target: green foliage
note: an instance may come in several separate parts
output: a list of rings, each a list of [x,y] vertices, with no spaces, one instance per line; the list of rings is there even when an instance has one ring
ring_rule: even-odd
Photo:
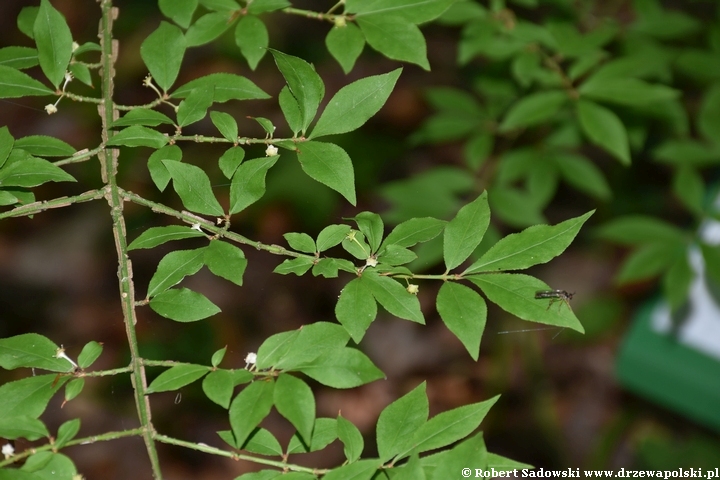
[[[607,57],[600,49],[618,33],[613,27],[582,35],[569,24],[535,25],[522,20],[512,29],[474,2],[458,0],[346,0],[324,13],[297,9],[287,0],[158,0],[158,8],[165,17],[136,48],[148,74],[142,84],[158,97],[143,105],[118,105],[114,96],[117,62],[110,0],[101,1],[101,43],[76,44],[66,21],[50,0],[41,0],[39,7],[25,7],[18,18],[18,28],[35,42],[33,46],[0,48],[0,98],[55,96],[44,111],[54,115],[71,101],[101,105],[97,145],[73,145],[41,134],[15,139],[7,126],[0,130],[0,218],[40,214],[44,210],[92,200],[108,201],[118,264],[120,297],[131,362],[113,370],[93,370],[104,345],[90,338],[75,361],[48,336],[30,332],[0,339],[0,368],[39,369],[58,373],[27,376],[0,385],[0,437],[50,441],[0,461],[0,478],[49,478],[52,472],[64,479],[77,474],[73,461],[58,451],[67,446],[97,441],[98,436],[79,438],[80,418],[62,423],[54,440],[41,418],[56,391],[65,386],[65,402],[73,401],[96,376],[129,375],[141,428],[109,433],[102,440],[142,435],[154,478],[163,478],[156,442],[172,443],[205,452],[245,459],[284,470],[283,478],[441,478],[474,462],[472,468],[516,468],[529,466],[489,453],[478,427],[499,397],[450,409],[431,417],[425,382],[383,409],[376,426],[377,458],[364,456],[366,436],[346,418],[318,418],[315,397],[316,388],[352,389],[386,377],[361,344],[366,332],[378,316],[378,305],[389,315],[421,325],[434,313],[423,308],[429,282],[441,282],[435,301],[438,316],[477,361],[490,303],[524,320],[584,331],[569,304],[536,297],[537,291],[551,289],[543,280],[518,272],[549,261],[566,250],[592,212],[547,226],[543,214],[561,180],[591,196],[607,200],[611,193],[602,171],[581,152],[582,137],[627,164],[633,144],[627,111],[649,116],[678,101],[678,91],[654,81],[652,64],[642,76],[627,68],[598,66]],[[271,15],[298,15],[327,22],[326,47],[346,74],[351,72],[366,43],[384,57],[431,69],[421,25],[435,20],[462,25],[460,63],[482,54],[509,61],[516,82],[478,79],[477,95],[444,86],[428,92],[428,102],[440,112],[411,137],[416,144],[467,140],[463,166],[446,166],[380,189],[393,206],[384,214],[353,210],[343,222],[324,226],[318,233],[284,232],[287,247],[266,244],[236,233],[232,223],[254,213],[283,162],[299,161],[299,169],[322,188],[336,192],[353,207],[365,201],[356,190],[356,168],[341,136],[359,130],[386,105],[404,70],[396,67],[346,83],[326,100],[326,82],[308,60],[273,49],[266,22]],[[338,279],[342,287],[335,305],[336,321],[318,321],[267,337],[243,369],[220,367],[235,344],[216,350],[209,361],[149,360],[136,329],[139,309],[180,323],[197,322],[220,313],[218,292],[199,293],[188,279],[205,267],[233,289],[251,281],[245,274],[248,260],[241,246],[284,257],[273,272]],[[196,382],[213,407],[226,410],[226,427],[217,433],[233,452],[165,436],[153,425],[149,395],[180,391]],[[650,222],[636,231],[607,226],[604,233],[647,248],[620,278],[632,280],[667,271],[667,290],[689,282],[689,268],[680,253],[685,236]],[[269,50],[278,87],[274,90],[233,72],[217,72],[195,77],[183,70],[193,48],[222,40],[226,33],[235,37],[230,43],[255,71]],[[678,166],[674,191],[688,209],[701,216],[705,189],[698,167],[719,159],[715,145],[661,145],[659,157],[677,163],[678,151],[696,151],[697,162],[690,168]],[[266,136],[253,138],[234,114],[218,110],[218,104],[277,97],[278,115],[249,116]],[[101,188],[35,203],[35,188],[49,182],[76,182],[64,166],[77,162],[78,179],[102,178]],[[347,461],[337,468],[313,469],[289,462],[288,455],[322,450],[339,439]],[[150,227],[129,239],[123,208],[128,201],[179,223]],[[121,172],[134,155],[147,157],[147,170],[133,170],[133,175],[149,175],[160,202],[126,190]],[[160,245],[167,249],[146,286],[136,284],[130,260]],[[710,143],[717,124],[717,92],[704,99],[701,129]],[[288,443],[280,444],[266,420],[274,408],[296,432]],[[495,135],[515,139],[544,128],[542,149],[496,140]],[[497,145],[507,145],[493,179],[478,179]],[[225,145],[207,157],[183,159],[194,142]],[[415,266],[444,262],[443,273],[422,274]],[[500,238],[497,221],[527,229]],[[93,88],[90,98],[75,92],[74,77]],[[281,470],[265,470],[239,478],[275,478]],[[45,78],[41,81],[21,71],[38,66]],[[673,251],[663,261],[649,262],[648,255]],[[561,54],[573,65],[546,65]],[[654,30],[652,17],[644,17],[644,29]],[[165,369],[154,378],[146,373],[157,366]],[[9,467],[22,458],[27,460],[19,470]],[[160,196],[172,180],[172,193]],[[216,183],[221,174],[230,184]]]

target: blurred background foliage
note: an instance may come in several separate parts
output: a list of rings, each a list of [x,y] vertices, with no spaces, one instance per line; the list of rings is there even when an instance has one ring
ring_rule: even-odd
[[[720,148],[720,12],[717,1],[599,0],[460,0],[436,22],[423,26],[431,71],[408,63],[386,106],[361,130],[333,139],[348,152],[355,166],[358,208],[349,207],[339,195],[301,174],[297,162],[281,162],[267,175],[268,195],[233,222],[233,230],[266,243],[284,244],[283,233],[294,231],[316,235],[323,227],[364,210],[378,211],[390,225],[416,215],[450,219],[462,205],[487,188],[494,220],[476,256],[502,236],[535,223],[555,223],[595,208],[597,212],[565,255],[531,273],[557,288],[576,292],[573,307],[586,328],[586,336],[555,329],[535,329],[491,307],[479,361],[474,363],[432,310],[437,286],[421,284],[420,298],[429,323],[425,327],[387,317],[371,326],[363,347],[389,378],[351,391],[325,391],[316,384],[319,415],[336,416],[338,409],[369,438],[381,408],[427,378],[431,407],[440,411],[503,393],[483,427],[489,450],[543,468],[639,468],[716,467],[720,443],[718,433],[623,390],[612,373],[617,348],[638,306],[660,291],[677,309],[686,302],[689,279],[685,251],[703,220],[718,217],[714,209]],[[106,344],[100,369],[124,362],[127,357],[117,292],[112,240],[95,203],[0,223],[0,337],[46,328],[71,351],[93,338]],[[337,296],[345,281],[269,274],[280,260],[248,249],[249,264],[241,290],[201,273],[189,279],[191,288],[210,293],[221,308],[220,320],[179,325],[141,309],[138,327],[144,356],[203,362],[217,349],[229,344],[227,359],[236,366],[270,334],[332,317]],[[323,44],[332,24],[277,12],[260,16],[270,32],[270,46],[314,63],[330,94],[354,80],[394,69],[397,64],[367,47],[347,76]],[[120,0],[115,36],[120,39],[116,99],[124,105],[150,102],[155,94],[141,84],[147,73],[138,52],[141,43],[163,18],[153,1]],[[91,106],[61,102],[64,116],[46,116],[41,100],[24,99],[0,103],[0,119],[16,138],[31,134],[54,135],[79,148],[97,144],[98,118]],[[245,75],[275,98],[284,83],[268,55],[251,71],[230,30],[212,44],[188,50],[177,85],[218,70]],[[153,395],[153,404],[176,404],[167,419],[155,408],[160,429],[213,444],[224,421],[224,411],[204,400],[198,387],[190,386],[180,396]],[[84,411],[84,426],[105,430],[135,422],[129,387],[98,379],[92,386],[96,396],[82,396],[64,407],[70,414]],[[179,203],[154,188],[146,167],[147,151],[126,148],[121,159],[120,184],[150,199]],[[276,99],[222,106],[240,122],[241,135],[264,136],[261,126],[247,116],[270,118],[286,136]],[[98,12],[93,0],[54,0],[77,38],[95,40]],[[185,451],[168,470],[168,478],[210,478],[240,468]],[[597,103],[620,119],[626,131],[626,143],[617,142],[617,131],[603,132],[584,125],[572,95]],[[130,478],[133,468],[95,444],[87,451],[76,449],[80,471],[116,472],[116,478]],[[26,0],[5,0],[0,3],[0,46],[30,44],[14,23]],[[139,295],[167,247],[132,252]],[[165,219],[129,203],[127,221],[131,239]],[[184,157],[214,165],[223,147],[196,143],[185,148]],[[71,165],[75,194],[101,185],[94,170]],[[420,257],[431,259],[410,268],[439,271],[440,247],[430,241]],[[326,12],[335,1],[293,0],[293,7]],[[720,258],[710,246],[705,258],[712,276],[720,276]],[[213,135],[215,129],[208,118],[192,127],[192,133]],[[592,75],[616,82],[615,89],[592,88]],[[550,92],[533,105],[517,107],[523,99]],[[211,180],[219,187],[225,177],[210,168]],[[140,440],[128,440],[126,445],[144,455]],[[338,459],[308,459],[320,468]],[[57,187],[51,184],[39,191],[49,199]],[[92,86],[79,86],[77,93],[92,95]],[[165,446],[165,457],[177,453]]]

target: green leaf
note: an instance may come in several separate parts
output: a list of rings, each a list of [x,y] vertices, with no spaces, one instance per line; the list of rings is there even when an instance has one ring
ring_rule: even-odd
[[[557,114],[561,107],[569,101],[567,93],[563,91],[547,91],[531,94],[524,97],[514,104],[507,114],[499,127],[499,131],[504,132],[525,127],[532,126],[546,122]]]
[[[148,159],[148,169],[152,179],[157,188],[162,192],[166,188],[171,178],[169,171],[162,162],[165,160],[170,160],[180,162],[182,158],[182,150],[176,145],[167,145],[152,153]]]
[[[296,330],[294,331],[284,332],[277,334],[271,336],[264,341],[258,349],[256,367],[260,369],[270,368],[279,362],[288,352],[293,346],[299,335],[300,331]]]
[[[218,240],[212,240],[205,250],[204,262],[212,273],[234,283],[240,287],[243,283],[243,275],[247,265],[247,261],[242,250],[234,245]]]
[[[289,128],[292,130],[294,138],[296,137],[302,128],[303,119],[298,102],[290,91],[287,85],[280,92],[278,98],[279,104]]]
[[[198,5],[198,0],[159,0],[159,7],[164,16],[169,18],[182,27],[186,29],[190,26],[193,15]]]
[[[27,187],[33,187],[48,182],[76,181],[73,177],[60,168],[46,160],[28,156],[28,157],[20,161],[6,164],[0,171],[0,187],[8,187],[12,186]]]
[[[57,478],[70,479],[77,475],[77,470],[71,459],[62,454],[45,451],[41,451],[30,456],[21,469],[27,472],[32,472],[31,477],[21,477],[14,473],[12,477],[7,477],[16,480],[22,480],[26,478],[35,480],[42,479],[53,479]]]
[[[255,70],[259,62],[266,53],[269,42],[269,35],[264,22],[254,15],[246,15],[241,18],[236,27],[235,32],[235,41],[251,69]]]
[[[277,155],[269,157],[261,158],[246,161],[239,166],[233,176],[230,191],[230,214],[234,214],[243,210],[253,203],[260,199],[265,194],[265,179],[267,172],[277,161],[280,156]]]
[[[172,367],[164,371],[151,382],[146,391],[148,394],[161,392],[178,390],[183,387],[199,379],[209,372],[210,368],[202,365],[188,364],[180,364]]]
[[[185,208],[193,212],[221,217],[224,213],[222,208],[213,194],[211,185],[208,177],[203,170],[196,166],[170,160],[163,160],[162,163],[167,169],[173,180],[173,187],[180,197]]]
[[[0,419],[0,436],[5,439],[12,440],[19,438],[24,438],[31,441],[37,440],[44,437],[49,437],[50,435],[44,424],[38,419],[27,416],[16,416],[8,417],[4,415]]]
[[[465,261],[480,243],[489,224],[490,214],[487,197],[487,192],[483,192],[477,199],[461,208],[453,219],[445,226],[443,242],[443,254],[447,270],[451,270]]]
[[[224,347],[214,352],[211,358],[211,363],[213,367],[216,367],[221,363],[225,356],[227,351],[227,345]]]
[[[637,215],[630,215],[617,218],[607,223],[595,230],[595,234],[601,238],[609,241],[625,245],[639,245],[658,242],[669,243],[682,243],[686,241],[687,235],[683,230],[674,225],[654,217]]]
[[[365,39],[359,28],[351,23],[341,26],[336,26],[331,29],[325,39],[326,47],[331,54],[339,63],[345,74],[348,74],[352,69],[355,63],[365,46]]]
[[[705,94],[699,111],[697,117],[697,128],[704,138],[712,142],[717,142],[718,133],[720,132],[720,85],[715,84]]]
[[[237,443],[240,445],[244,444],[246,440],[263,419],[269,414],[273,404],[273,397],[274,383],[271,379],[270,381],[255,381],[242,390],[235,398],[230,405],[229,414],[230,424]]]
[[[0,168],[2,168],[11,152],[14,146],[15,141],[12,135],[11,135],[7,126],[0,127]]]
[[[240,9],[239,4],[234,0],[199,0],[201,5],[210,10],[227,13],[235,11]]]
[[[425,322],[417,296],[410,293],[397,281],[385,276],[380,276],[372,270],[365,270],[361,278],[362,282],[365,284],[379,304],[383,306],[388,312],[395,316],[422,324],[426,323]]]
[[[20,70],[25,68],[29,68],[35,66],[39,63],[37,50],[33,48],[17,46],[6,47],[0,48],[0,65],[9,67]]]
[[[34,39],[34,25],[39,11],[39,7],[35,6],[27,6],[22,8],[17,18],[17,25],[19,30],[27,36]]]
[[[77,151],[72,146],[61,140],[53,137],[41,135],[31,135],[15,140],[14,148],[20,148],[26,151],[32,155],[44,157],[53,156],[71,156]]]
[[[236,143],[238,140],[238,127],[236,121],[230,114],[224,112],[214,111],[210,113],[211,121],[222,135],[225,138],[231,142]],[[229,178],[233,175],[226,176]]]
[[[81,422],[82,421],[78,418],[64,422],[58,429],[58,433],[55,442],[56,448],[60,449],[60,448],[64,447],[67,442],[71,440],[76,436],[80,428]]]
[[[16,98],[28,96],[37,96],[54,95],[54,92],[41,83],[20,71],[5,65],[0,65],[0,98]]]
[[[252,14],[256,14],[273,11],[287,7],[291,6],[291,3],[287,0],[253,0],[253,2],[248,5],[248,13]]]
[[[378,369],[366,355],[358,350],[351,348],[345,348],[325,354],[297,369],[323,385],[338,389],[354,388],[385,377],[382,371]]]
[[[316,248],[314,240],[308,235],[304,233],[297,233],[292,232],[282,235],[286,240],[291,248],[298,251],[308,253],[316,253]]]
[[[73,55],[76,57],[83,54],[87,52],[101,52],[102,50],[99,44],[94,42],[86,42],[81,44],[78,48],[74,50]]]
[[[704,243],[700,243],[700,247],[702,252],[703,260],[705,264],[705,268],[706,274],[710,279],[716,283],[720,283],[720,248],[716,245],[709,245]]]
[[[612,192],[602,172],[594,163],[584,156],[572,154],[560,154],[553,157],[556,165],[565,182],[579,190],[601,200],[607,201],[611,198]]]
[[[327,258],[321,258],[314,264],[312,268],[312,272],[313,276],[322,276],[326,278],[337,278],[339,269],[337,259]]]
[[[411,452],[403,452],[400,456],[405,456],[409,453],[420,453],[440,448],[455,442],[467,436],[479,426],[489,410],[498,399],[499,395],[485,401],[460,407],[440,413],[418,428],[413,437],[413,447]]]
[[[275,127],[272,123],[272,121],[266,118],[262,117],[247,117],[254,120],[262,127],[265,132],[267,136],[266,138],[272,138],[275,131]]]
[[[342,88],[332,97],[309,137],[314,138],[327,135],[338,134],[353,131],[365,124],[367,120],[377,113],[387,100],[394,87],[403,69],[397,69],[388,73],[364,78],[356,81]]]
[[[665,141],[653,152],[655,160],[664,163],[679,166],[691,166],[702,167],[717,164],[720,160],[720,151],[717,147],[709,145],[690,139],[671,139]]]
[[[288,259],[285,260],[272,271],[275,273],[286,275],[292,273],[301,276],[313,267],[314,261],[313,259],[305,257],[298,257],[300,258]]]
[[[161,259],[155,272],[149,283],[148,289],[147,298],[151,298],[177,284],[185,277],[197,273],[204,264],[205,251],[206,247],[193,250],[182,250],[170,252]]]
[[[68,372],[73,370],[73,365],[63,358],[56,358],[59,348],[57,345],[46,337],[33,333],[29,333],[5,338],[0,338],[0,367],[9,370],[22,367],[37,368],[57,372]]]
[[[165,135],[157,131],[140,125],[135,125],[126,128],[118,132],[110,138],[106,144],[108,146],[124,146],[135,147],[144,146],[158,149],[166,145],[170,139]]]
[[[292,342],[285,354],[281,357],[272,365],[275,369],[282,370],[294,369],[300,365],[304,365],[312,362],[324,354],[334,355],[347,344],[349,337],[348,333],[339,325],[327,322],[317,322],[312,324],[304,326],[300,331],[297,337]],[[257,368],[261,368],[259,364]]]
[[[346,0],[346,10],[351,13],[356,13],[361,18],[367,15],[374,14],[392,15],[397,16],[407,21],[418,24],[431,21],[443,14],[456,0]]]
[[[212,12],[204,15],[197,19],[185,33],[186,42],[188,47],[193,47],[206,44],[216,39],[232,26],[233,18],[232,14],[217,12]]]
[[[218,103],[223,103],[229,100],[240,100],[263,99],[270,97],[263,91],[247,78],[238,75],[227,73],[214,73],[193,80],[181,86],[172,93],[171,97],[176,98],[186,98],[195,89],[201,89],[213,92],[213,102]]]
[[[377,259],[380,263],[394,266],[403,265],[411,262],[418,258],[416,254],[410,250],[400,246],[393,244],[381,249],[378,255]]]
[[[413,218],[397,225],[385,239],[381,246],[396,245],[403,247],[411,247],[419,243],[426,242],[438,236],[446,226],[447,222],[430,217]]]
[[[355,186],[353,165],[349,156],[342,148],[337,145],[323,142],[308,141],[299,144],[296,151],[298,160],[304,172],[313,179],[327,186],[343,195],[352,205],[356,204]]]
[[[417,26],[397,16],[381,14],[371,14],[357,18],[357,22],[368,44],[374,49],[391,59],[417,64],[425,70],[430,70],[427,55],[427,49],[425,39]]]
[[[331,470],[323,476],[323,480],[370,480],[375,477],[375,473],[381,468],[381,462],[376,459],[364,459],[348,464],[339,467]]]
[[[3,407],[3,417],[24,416],[29,416],[33,418],[38,418],[44,411],[51,398],[66,382],[71,377],[65,376],[60,376],[53,374],[31,376],[24,379],[7,382],[0,386],[0,403]]]
[[[166,242],[188,238],[205,237],[202,232],[185,226],[175,225],[170,226],[156,227],[152,227],[145,231],[128,245],[128,250],[153,248]]]
[[[65,402],[70,401],[79,395],[82,391],[84,387],[85,383],[85,378],[74,378],[66,384],[65,391]]]
[[[162,124],[174,124],[174,122],[167,116],[157,111],[145,108],[136,108],[126,113],[125,115],[112,123],[111,128],[136,125],[149,126],[153,127]]]
[[[337,418],[337,429],[338,437],[344,446],[344,452],[348,463],[356,462],[361,456],[364,446],[364,440],[362,435],[358,428],[352,423],[344,418],[339,414]]]
[[[649,83],[636,78],[617,78],[595,79],[591,77],[581,85],[578,91],[582,98],[609,102],[632,107],[643,107],[654,103],[677,99],[680,94],[679,91],[663,85]]]
[[[510,270],[519,270],[547,262],[559,255],[568,247],[577,234],[584,223],[594,212],[594,210],[581,216],[570,219],[553,226],[543,225],[532,226],[519,233],[508,235],[494,245],[477,261],[464,271],[463,275],[481,272],[490,272]]]
[[[472,275],[465,277],[478,286],[489,300],[499,306],[504,310],[524,320],[550,325],[569,328],[584,334],[584,329],[568,305],[560,300],[551,305],[551,300],[534,298],[537,292],[551,289],[547,284],[531,276],[520,274],[494,273],[496,274],[484,274]]]
[[[428,477],[417,455],[412,455],[407,462],[400,466],[393,469],[393,473],[392,480],[426,480]],[[449,451],[444,451],[440,453],[446,453]]]
[[[487,459],[487,467],[494,468],[498,471],[510,471],[516,469],[522,470],[523,469],[528,469],[535,468],[530,465],[515,461],[501,456],[493,453],[488,452]]]
[[[437,310],[448,329],[458,337],[474,360],[478,360],[481,337],[485,327],[487,316],[487,305],[480,295],[468,287],[453,282],[444,282],[438,294],[436,304]]]
[[[305,382],[298,378],[288,374],[282,373],[276,378],[274,393],[274,404],[279,413],[291,423],[295,427],[302,438],[306,443],[310,443],[313,428],[315,420],[315,400],[311,389]]]
[[[83,348],[81,352],[78,357],[78,365],[83,369],[87,368],[93,364],[101,354],[103,350],[102,344],[95,341],[89,341]]]
[[[85,64],[77,63],[71,63],[68,68],[69,72],[73,75],[73,77],[93,88],[92,77],[90,70]]]
[[[443,476],[443,472],[461,470],[467,468],[472,471],[488,471],[487,466],[487,460],[488,452],[484,441],[482,431],[456,445],[443,456],[438,462],[432,476],[432,480],[444,480]],[[498,476],[497,472],[493,472],[493,476]]]
[[[158,28],[145,39],[141,45],[140,52],[143,60],[153,78],[163,91],[167,92],[176,80],[181,66],[183,57],[187,47],[185,38],[182,32],[178,27],[163,21]]]
[[[351,229],[348,225],[329,225],[322,230],[318,235],[316,243],[318,253],[319,252],[323,252],[339,244],[344,240]]]
[[[287,82],[288,88],[297,101],[300,111],[302,119],[302,132],[305,132],[315,116],[318,106],[324,95],[325,89],[322,80],[311,64],[302,59],[285,54],[276,50],[270,49],[278,68]]]
[[[363,282],[359,277],[350,281],[342,290],[335,308],[335,314],[337,319],[345,328],[355,342],[359,343],[362,339],[366,331],[377,315],[377,305],[367,282]]]
[[[203,295],[185,288],[179,289],[169,289],[157,295],[150,301],[149,305],[155,312],[164,317],[180,322],[191,322],[200,320],[208,317],[220,312],[220,309]]]
[[[72,56],[72,35],[63,15],[53,7],[49,0],[41,0],[39,9],[33,27],[33,32],[38,51],[38,57],[41,69],[50,82],[57,88],[63,80]]]
[[[304,444],[297,434],[293,435],[287,449],[287,453],[306,453],[321,450],[334,441],[337,437],[337,421],[333,418],[317,418],[313,430],[313,437],[310,445]],[[308,480],[314,480],[312,478]]]
[[[664,297],[673,312],[675,312],[682,307],[687,304],[691,284],[697,275],[689,263],[687,255],[678,255],[670,267],[662,278],[662,284]]]
[[[373,253],[377,251],[381,243],[384,230],[384,225],[381,217],[377,214],[370,212],[361,212],[353,218],[357,225],[359,230],[362,232],[369,244]]]
[[[213,90],[195,89],[179,104],[177,111],[177,119],[179,127],[183,127],[201,120],[206,116],[207,110],[213,103]]]
[[[425,381],[411,391],[386,407],[381,413],[378,419],[376,432],[378,452],[380,460],[384,463],[401,453],[409,450],[413,445],[413,439],[415,432],[427,422],[429,411],[429,407]]]
[[[587,100],[579,100],[577,103],[577,112],[581,127],[591,142],[599,146],[615,157],[626,165],[630,164],[630,155],[628,139],[626,129],[618,117],[610,110],[597,104]]]
[[[232,147],[225,151],[218,161],[220,169],[227,178],[230,179],[234,176],[245,155],[245,151],[240,147]]]
[[[660,274],[670,268],[680,256],[686,255],[686,246],[682,243],[665,243],[657,242],[643,245],[633,252],[625,261],[615,279],[618,285],[626,284],[652,278]]]
[[[234,385],[232,374],[229,370],[219,369],[212,371],[203,379],[202,386],[203,391],[210,400],[228,410],[231,401]]]
[[[283,454],[283,450],[280,444],[272,433],[263,428],[256,428],[248,438],[244,445],[242,445],[242,449],[246,450],[253,453],[269,456],[279,456]],[[255,480],[264,480],[274,478],[276,477],[267,475]],[[274,471],[275,474],[280,472]]]
[[[705,186],[703,178],[697,170],[690,166],[684,166],[677,169],[673,179],[673,192],[687,209],[696,215],[702,216],[703,212],[703,204],[705,196]]]

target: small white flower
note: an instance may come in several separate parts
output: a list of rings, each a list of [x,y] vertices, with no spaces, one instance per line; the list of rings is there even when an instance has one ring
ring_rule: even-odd
[[[65,84],[66,84],[72,81],[74,77],[73,76],[71,72],[67,71],[66,71],[64,76]]]
[[[58,109],[57,108],[54,104],[49,104],[44,107],[45,110],[48,114],[49,115],[56,113],[57,113]]]
[[[378,263],[378,259],[373,256],[366,258],[366,267],[376,267]]]
[[[6,443],[8,444],[3,445],[1,450],[0,450],[3,455],[6,460],[14,455],[14,448],[10,443]]]
[[[79,47],[79,45],[76,41],[72,42],[72,52],[75,52]]]
[[[196,223],[191,226],[192,231],[193,230],[197,230],[198,232],[202,232],[201,227],[199,223]]]
[[[266,156],[273,156],[278,154],[278,148],[273,145],[268,145],[268,146],[265,151]]]
[[[257,360],[257,354],[253,352],[251,352],[246,355],[245,360],[246,364],[246,368],[250,365],[255,365]]]
[[[409,284],[406,289],[408,292],[414,295],[417,295],[419,290],[419,286],[415,284]]]
[[[78,365],[64,353],[66,352],[62,346],[61,347],[57,349],[55,356],[56,358],[60,359],[64,359],[66,360],[73,365],[74,368],[78,368]]]

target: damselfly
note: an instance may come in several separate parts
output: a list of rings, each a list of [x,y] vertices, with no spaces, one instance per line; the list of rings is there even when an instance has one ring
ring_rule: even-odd
[[[537,291],[535,294],[535,299],[550,299],[550,301],[547,308],[549,309],[555,302],[561,301],[565,303],[571,309],[569,301],[573,298],[574,292],[572,293],[562,290],[544,290],[542,291]]]

